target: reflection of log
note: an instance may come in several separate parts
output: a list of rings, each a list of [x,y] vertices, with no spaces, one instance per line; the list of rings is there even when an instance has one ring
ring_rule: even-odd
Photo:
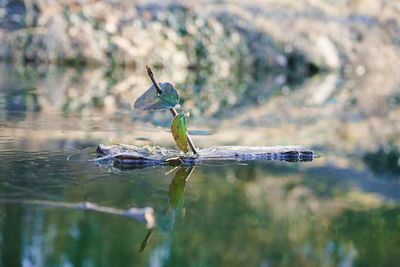
[[[97,149],[97,153],[101,156],[94,161],[111,160],[124,165],[150,165],[165,164],[178,165],[182,163],[189,164],[197,164],[203,161],[234,160],[272,160],[295,161],[311,161],[314,157],[314,152],[301,146],[275,146],[271,147],[253,146],[223,146],[215,147],[199,150],[197,155],[185,155],[176,150],[165,148],[158,146],[137,146],[120,144],[116,145],[108,146],[100,144]]]
[[[32,205],[41,206],[49,208],[63,208],[81,210],[89,211],[93,211],[125,217],[135,219],[146,223],[147,227],[150,228],[154,227],[155,220],[154,215],[153,209],[150,207],[143,208],[141,209],[133,208],[126,210],[115,209],[115,208],[99,206],[93,203],[89,202],[74,203],[64,202],[51,201],[39,200],[31,200],[9,199],[0,199],[0,204],[7,204],[28,205]]]

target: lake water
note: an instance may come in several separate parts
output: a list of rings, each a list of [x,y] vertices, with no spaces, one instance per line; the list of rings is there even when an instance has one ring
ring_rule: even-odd
[[[151,84],[143,73],[106,74],[101,70],[65,70],[61,71],[15,70],[9,66],[2,66],[0,91],[0,266],[295,266],[397,266],[400,262],[400,201],[398,135],[398,116],[399,106],[391,91],[387,103],[378,102],[385,108],[374,108],[362,102],[367,96],[352,94],[353,104],[344,108],[341,94],[346,91],[346,83],[337,84],[338,79],[332,76],[315,78],[297,85],[283,83],[281,77],[273,77],[264,84],[244,83],[222,98],[211,81],[200,86],[190,80],[172,81],[182,93],[184,108],[193,112],[189,122],[195,144],[201,147],[216,145],[305,145],[321,156],[310,162],[246,161],[208,162],[192,167],[159,166],[142,168],[122,169],[112,165],[93,163],[97,144],[115,142],[130,144],[155,144],[174,146],[168,127],[171,120],[169,112],[143,113],[130,111],[130,103]],[[64,203],[90,202],[100,206],[121,209],[152,207],[156,218],[154,228],[148,229],[142,221],[99,212],[38,205],[36,200]],[[230,92],[228,82],[223,92]],[[320,87],[319,94],[310,94]]]

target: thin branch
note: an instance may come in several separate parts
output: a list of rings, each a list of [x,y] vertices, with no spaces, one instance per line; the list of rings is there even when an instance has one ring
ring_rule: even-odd
[[[30,205],[41,206],[49,208],[62,208],[80,210],[88,211],[92,211],[120,216],[124,217],[138,220],[142,222],[145,222],[148,228],[153,228],[155,223],[154,212],[151,207],[146,207],[141,209],[133,208],[126,210],[122,210],[109,207],[99,206],[95,204],[90,202],[85,202],[75,203],[52,201],[40,200],[0,199],[0,204]]]
[[[156,81],[154,77],[154,75],[150,67],[146,65],[147,73],[152,82],[156,89],[159,94],[162,94],[163,93],[161,88],[157,82]]]
[[[147,72],[148,75],[156,89],[159,94],[162,94],[162,90],[158,83],[156,81],[153,73],[150,67],[148,66],[146,66]],[[191,149],[194,154],[198,154],[198,153],[191,138],[187,132],[186,134],[188,143]],[[170,111],[172,114],[174,118],[178,114],[175,108],[171,108]]]

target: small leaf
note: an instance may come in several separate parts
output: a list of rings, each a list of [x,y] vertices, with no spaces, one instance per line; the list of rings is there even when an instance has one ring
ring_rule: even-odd
[[[186,132],[187,128],[186,124],[186,119],[185,115],[181,113],[176,116],[175,117],[171,125],[171,130],[176,143],[179,148],[180,149],[185,153],[189,152],[188,151],[187,145],[188,145],[187,141]]]
[[[159,94],[154,86],[154,85],[150,88],[141,96],[137,99],[134,105],[134,109],[145,110],[161,110],[173,108],[179,103],[179,97],[178,93],[170,83],[159,83],[162,90],[162,94]]]

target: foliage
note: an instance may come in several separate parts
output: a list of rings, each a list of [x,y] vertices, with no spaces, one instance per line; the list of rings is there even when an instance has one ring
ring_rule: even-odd
[[[177,92],[174,88],[171,83],[159,83],[162,90],[162,94],[159,94],[154,86],[154,85],[150,88],[140,97],[136,100],[134,107],[135,109],[144,110],[161,110],[174,108],[179,102],[179,96]]]
[[[186,134],[187,126],[185,114],[181,113],[176,116],[175,117],[171,125],[171,130],[176,143],[179,148],[185,153],[189,152],[188,151],[187,144],[188,146]]]
[[[156,89],[154,85],[150,88],[142,95],[137,99],[134,105],[134,108],[140,110],[159,110],[172,109],[176,107],[179,103],[179,97],[178,93],[175,89],[172,84],[168,83],[159,83],[161,93]],[[188,142],[186,133],[187,127],[186,117],[185,117],[184,113],[180,113],[175,116],[171,125],[171,131],[173,135],[175,141],[179,149],[186,153],[188,152]]]

